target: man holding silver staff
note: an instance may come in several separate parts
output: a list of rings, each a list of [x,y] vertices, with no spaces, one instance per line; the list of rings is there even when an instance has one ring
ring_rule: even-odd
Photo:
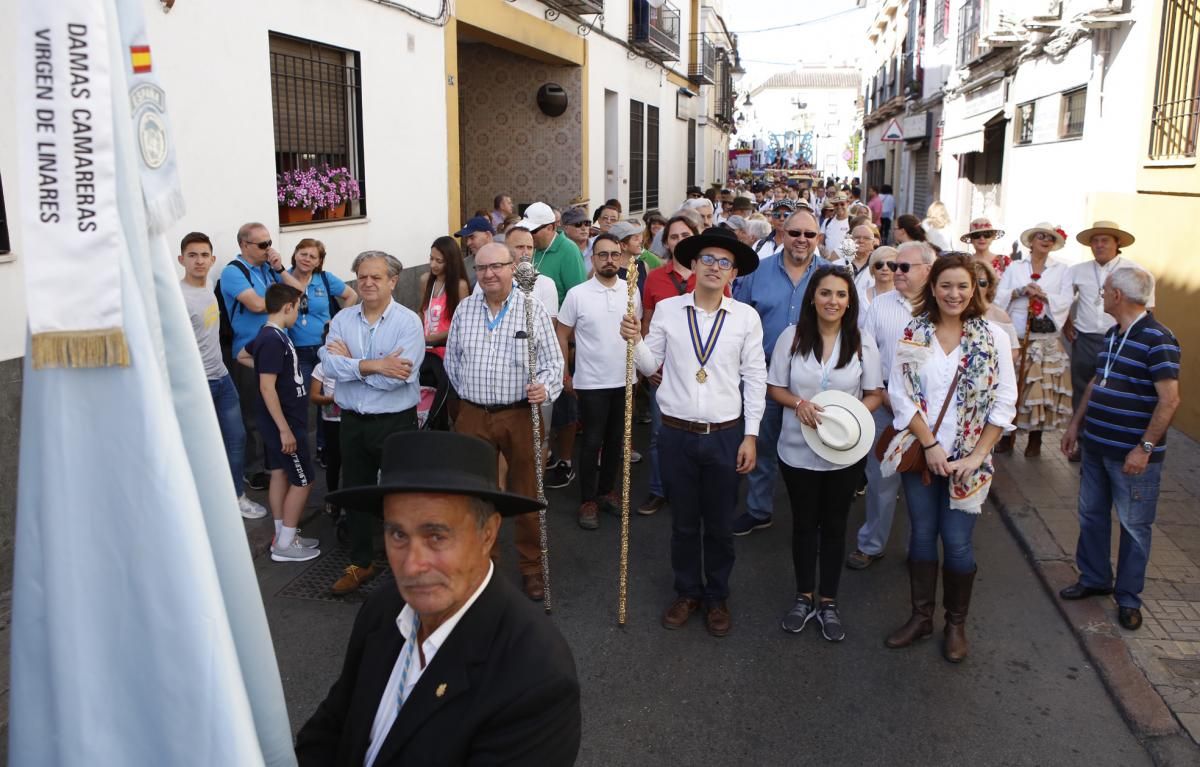
[[[476,255],[475,272],[483,293],[473,295],[458,306],[447,339],[445,365],[448,377],[463,402],[454,430],[477,436],[495,445],[507,462],[507,490],[532,498],[537,498],[535,461],[541,460],[540,435],[535,438],[528,408],[557,398],[562,391],[563,359],[549,315],[538,301],[529,302],[534,316],[532,339],[526,329],[526,303],[514,288],[515,261],[505,246],[495,243],[484,246]],[[537,513],[514,516],[516,549],[525,592],[532,600],[541,601],[545,594]],[[536,345],[535,383],[529,383],[529,343]]]
[[[629,314],[622,320],[621,337],[635,342],[634,363],[644,376],[663,368],[662,382],[657,394],[663,425],[659,438],[661,471],[672,512],[671,556],[676,597],[661,619],[665,629],[680,629],[697,608],[705,607],[707,632],[716,637],[726,636],[732,624],[728,607],[729,581],[735,558],[732,529],[736,508],[739,477],[753,470],[756,458],[756,439],[765,404],[766,371],[761,320],[753,308],[724,295],[725,288],[735,277],[755,271],[759,257],[729,230],[710,228],[700,235],[682,240],[674,249],[674,258],[697,275],[693,293],[665,299],[658,304],[646,340],[641,338],[639,322]]]

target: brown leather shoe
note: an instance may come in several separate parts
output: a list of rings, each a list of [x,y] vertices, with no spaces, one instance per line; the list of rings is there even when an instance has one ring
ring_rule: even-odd
[[[373,563],[365,569],[352,564],[347,566],[342,577],[337,580],[331,588],[332,593],[339,595],[349,594],[357,590],[365,583],[375,577],[378,571]]]
[[[915,561],[909,560],[908,565],[912,611],[909,620],[885,639],[885,645],[892,649],[901,649],[912,645],[915,641],[930,636],[933,630],[932,616],[936,603],[936,595],[938,575],[938,561]]]
[[[945,609],[945,621],[943,654],[946,660],[955,663],[961,662],[968,656],[969,646],[965,629],[966,619],[969,611],[976,572],[958,573],[943,569],[942,573],[944,585],[943,602]]]
[[[1030,431],[1028,437],[1027,445],[1024,452],[1025,457],[1037,457],[1041,455],[1042,431]]]
[[[654,494],[650,494],[642,504],[638,507],[637,512],[642,515],[652,515],[661,510],[666,503],[666,498]]]
[[[673,630],[680,628],[685,625],[691,614],[699,608],[700,604],[699,599],[678,597],[665,611],[661,621],[664,628]]]
[[[993,451],[997,455],[1011,453],[1014,445],[1014,438],[1010,435],[1005,435],[1000,438],[995,445]]]
[[[535,572],[522,575],[523,581],[523,590],[530,599],[536,601],[543,601],[545,592],[545,585],[541,572]]]
[[[706,613],[706,628],[709,634],[714,637],[724,637],[729,633],[732,627],[731,615],[725,600],[718,603],[707,608]]]
[[[598,506],[596,502],[592,501],[587,501],[580,505],[578,512],[578,525],[582,528],[588,530],[595,530],[599,528],[598,515]]]

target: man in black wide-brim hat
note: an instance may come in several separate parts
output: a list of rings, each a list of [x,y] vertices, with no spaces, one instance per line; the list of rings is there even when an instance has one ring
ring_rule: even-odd
[[[386,552],[394,578],[371,595],[357,615],[340,677],[297,736],[296,753],[301,766],[381,767],[385,765],[494,763],[556,766],[574,764],[581,738],[580,691],[572,653],[553,622],[493,568],[489,555],[503,516],[537,511],[538,501],[499,490],[497,479],[497,453],[491,445],[475,437],[447,432],[408,432],[393,435],[384,443],[379,484],[330,493],[329,502],[383,513]]]

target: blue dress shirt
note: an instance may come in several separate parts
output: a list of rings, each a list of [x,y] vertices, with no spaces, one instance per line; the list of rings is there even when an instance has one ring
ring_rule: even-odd
[[[783,265],[786,254],[781,252],[762,260],[755,271],[737,280],[733,292],[734,298],[753,307],[760,316],[763,328],[765,356],[769,359],[778,338],[788,326],[797,324],[804,294],[812,273],[819,267],[829,265],[827,260],[815,253],[811,258],[807,269],[795,284]]]
[[[425,352],[424,326],[417,314],[392,300],[374,326],[369,325],[363,315],[361,303],[340,311],[331,322],[326,344],[339,339],[349,348],[351,357],[330,354],[326,346],[321,349],[320,356],[327,374],[335,379],[334,400],[341,409],[363,414],[396,413],[415,407],[419,400],[419,372]],[[402,357],[412,361],[412,373],[406,381],[377,374],[362,376],[359,362],[365,359],[381,359],[399,350]]]

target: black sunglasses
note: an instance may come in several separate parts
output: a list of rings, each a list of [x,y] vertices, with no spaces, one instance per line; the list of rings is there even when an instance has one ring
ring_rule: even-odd
[[[819,232],[808,230],[789,230],[791,229],[785,231],[787,235],[793,238],[798,238],[803,237],[809,239],[815,239],[819,236]]]
[[[905,274],[909,273],[910,269],[916,265],[909,263],[896,263],[895,266],[898,271]]]
[[[269,249],[272,245],[272,240],[268,239],[268,240],[261,242],[256,243],[245,241],[249,244],[257,246],[261,250],[265,251]]]
[[[990,282],[988,279],[977,279],[977,285],[982,288],[986,288],[989,286]]]
[[[885,268],[893,272],[897,271],[898,264],[895,262],[885,261],[881,261],[874,264],[874,268],[877,270],[881,270]]]

